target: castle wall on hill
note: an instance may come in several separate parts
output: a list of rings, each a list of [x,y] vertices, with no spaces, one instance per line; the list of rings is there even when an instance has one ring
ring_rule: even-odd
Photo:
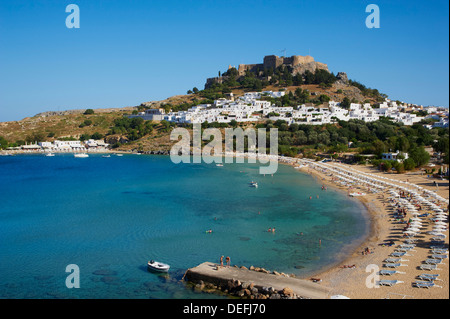
[[[260,71],[271,68],[275,69],[282,65],[292,68],[292,73],[293,75],[305,73],[308,70],[313,73],[318,69],[322,69],[329,72],[327,64],[316,62],[312,56],[303,56],[297,55],[289,57],[281,57],[274,55],[269,55],[264,57],[262,64],[240,64],[238,68],[238,77],[245,76],[247,71],[253,72],[257,74],[259,70]],[[204,88],[210,87],[214,83],[223,83],[225,77],[217,77],[213,78],[208,78]]]

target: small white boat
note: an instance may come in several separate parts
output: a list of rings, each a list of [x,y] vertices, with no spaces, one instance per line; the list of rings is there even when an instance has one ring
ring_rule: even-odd
[[[223,164],[216,164],[217,167],[223,167]]]
[[[52,153],[51,153],[46,153],[45,156],[48,157],[52,157],[56,155]]]
[[[120,157],[124,155],[120,153],[118,153],[116,154],[115,155]]]
[[[148,261],[148,268],[151,270],[159,272],[168,272],[170,268],[171,267],[167,264],[159,262],[152,260],[150,261]]]
[[[85,158],[89,157],[89,155],[85,153],[81,153],[77,154],[74,154],[74,157],[79,158]]]
[[[103,158],[109,158],[112,156],[108,155],[102,155]]]
[[[258,186],[257,182],[252,181],[251,183],[250,181],[250,187],[254,187],[257,188]]]

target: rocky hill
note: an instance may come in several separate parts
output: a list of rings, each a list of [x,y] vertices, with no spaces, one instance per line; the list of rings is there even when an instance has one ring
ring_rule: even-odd
[[[237,69],[230,66],[228,70],[218,78],[207,79],[204,91],[195,88],[187,94],[173,96],[163,100],[144,102],[139,106],[133,107],[95,109],[94,114],[84,114],[84,110],[51,111],[40,113],[34,116],[18,121],[0,123],[0,136],[6,139],[9,143],[24,142],[33,142],[37,140],[46,140],[51,141],[57,138],[76,138],[85,137],[97,133],[106,137],[111,144],[118,142],[123,144],[120,148],[127,149],[139,147],[150,150],[169,147],[169,141],[166,127],[161,128],[159,124],[155,122],[155,129],[147,136],[128,142],[127,135],[111,134],[110,129],[115,125],[114,121],[134,112],[148,108],[164,108],[168,111],[186,110],[190,107],[203,103],[212,103],[215,99],[233,96],[238,97],[249,91],[278,91],[282,90],[293,93],[300,88],[309,95],[305,102],[324,106],[328,105],[323,98],[339,102],[346,101],[378,103],[381,96],[377,90],[369,89],[359,83],[349,80],[346,73],[340,72],[336,75],[329,73],[327,64],[314,61],[313,57],[294,56],[290,57],[266,56],[262,64],[241,64]]]

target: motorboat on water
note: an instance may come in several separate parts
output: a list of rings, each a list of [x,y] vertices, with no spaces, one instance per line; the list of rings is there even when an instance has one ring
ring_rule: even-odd
[[[258,187],[258,183],[253,181],[251,182],[250,183],[250,187],[254,187],[257,188]]]
[[[223,167],[223,164],[219,164],[221,163],[215,165],[218,167]]]
[[[108,158],[112,157],[108,154],[109,155],[102,155],[103,158]]]
[[[75,156],[73,157],[80,158],[85,158],[89,157],[89,155],[85,153],[78,153],[73,155]]]
[[[45,156],[48,157],[52,157],[56,155],[53,153],[46,153]]]
[[[159,272],[168,272],[170,268],[171,267],[167,264],[152,260],[150,261],[148,261],[148,268],[151,270]]]

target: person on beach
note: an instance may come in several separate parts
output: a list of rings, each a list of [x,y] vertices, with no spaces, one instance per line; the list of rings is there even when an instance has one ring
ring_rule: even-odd
[[[220,266],[223,267],[223,260],[224,256],[222,255],[220,258]]]
[[[230,257],[228,256],[227,255],[226,260],[227,267],[230,267]]]

